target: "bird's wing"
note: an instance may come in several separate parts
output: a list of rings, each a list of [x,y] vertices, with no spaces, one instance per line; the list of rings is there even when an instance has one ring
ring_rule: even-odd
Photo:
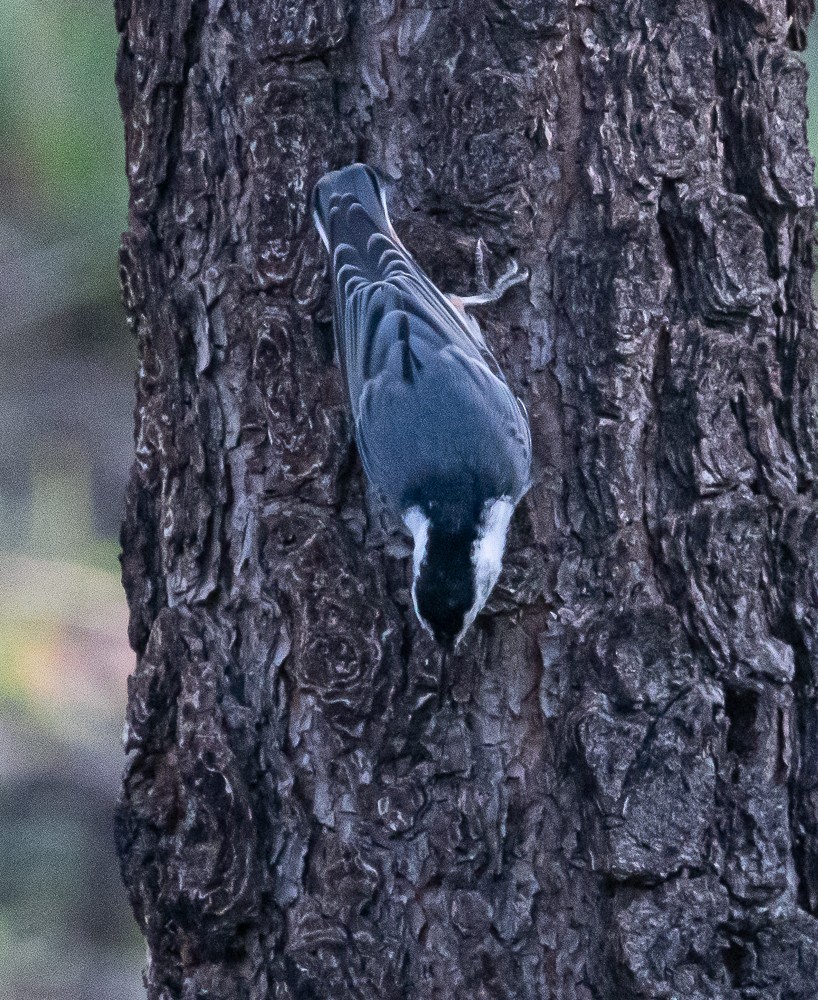
[[[360,163],[324,177],[315,190],[315,221],[332,257],[336,339],[360,451],[369,478],[382,492],[391,491],[394,503],[400,483],[427,473],[418,463],[429,465],[431,475],[459,470],[491,482],[503,483],[517,495],[527,480],[530,451],[527,423],[476,323],[463,316],[418,267],[391,227],[377,176]],[[496,455],[486,455],[486,441],[496,444],[498,428],[502,435]]]
[[[411,489],[462,476],[455,493],[464,498],[477,488],[489,496],[509,496],[516,502],[527,489],[530,463],[530,449],[527,424],[511,391],[474,354],[449,343],[441,351],[435,343],[420,336],[411,341],[408,359],[403,340],[395,339],[378,373],[364,383],[355,420],[356,440],[367,477],[396,510],[411,503]]]
[[[334,257],[336,334],[341,362],[348,384],[353,414],[357,409],[357,400],[367,380],[376,376],[396,336],[400,335],[411,344],[417,337],[438,342],[440,350],[451,343],[483,364],[501,381],[505,381],[497,362],[489,350],[476,324],[470,324],[417,266],[405,250],[388,235],[375,231],[370,234],[366,244],[341,242],[336,246]],[[355,223],[353,207],[350,223]]]

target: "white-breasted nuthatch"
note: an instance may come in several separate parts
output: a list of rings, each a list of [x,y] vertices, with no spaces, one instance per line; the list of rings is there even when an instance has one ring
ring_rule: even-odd
[[[387,506],[401,518],[414,537],[414,576],[412,595],[418,619],[444,649],[452,650],[484,605],[500,573],[508,526],[516,504],[528,489],[531,457],[530,431],[525,409],[512,393],[475,320],[465,314],[465,307],[498,299],[505,289],[528,277],[514,268],[489,292],[468,298],[445,297],[411,258],[390,224],[382,188],[372,168],[356,164],[325,175],[315,187],[313,219],[331,258],[336,342],[354,424],[354,433],[366,475]]]

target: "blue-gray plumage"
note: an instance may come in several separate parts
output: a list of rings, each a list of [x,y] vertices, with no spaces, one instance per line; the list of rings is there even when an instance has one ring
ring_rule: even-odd
[[[415,538],[415,579],[412,593],[420,620],[443,646],[453,647],[486,601],[499,573],[507,526],[514,508],[529,486],[531,438],[525,411],[510,390],[475,321],[436,288],[409,255],[392,228],[377,175],[366,165],[356,164],[323,177],[315,188],[314,211],[315,223],[331,257],[336,339],[355,429],[355,437],[367,477],[388,506],[405,521]],[[473,301],[492,301],[491,294]]]

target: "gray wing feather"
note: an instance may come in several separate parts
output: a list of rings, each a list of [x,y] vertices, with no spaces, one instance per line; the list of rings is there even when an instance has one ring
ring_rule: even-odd
[[[395,509],[405,507],[412,484],[455,474],[463,476],[462,488],[467,488],[467,480],[484,483],[496,496],[509,495],[516,501],[528,487],[531,448],[528,421],[475,323],[462,316],[413,261],[392,228],[375,174],[368,168],[357,165],[323,178],[316,191],[316,223],[332,255],[336,338],[362,461],[368,477]],[[486,442],[500,445],[487,454]]]

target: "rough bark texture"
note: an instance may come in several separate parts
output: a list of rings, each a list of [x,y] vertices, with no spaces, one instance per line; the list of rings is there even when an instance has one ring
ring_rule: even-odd
[[[805,71],[798,57],[813,0],[244,0],[117,0],[122,43],[118,80],[126,124],[132,201],[122,252],[123,293],[140,344],[136,460],[128,497],[123,566],[138,666],[129,690],[128,765],[117,831],[124,876],[149,945],[150,998],[576,1000],[633,998],[818,998],[818,432],[818,342],[811,312],[813,186],[805,135]],[[506,569],[495,597],[450,668],[453,687],[439,699],[440,657],[412,618],[405,541],[366,499],[333,356],[323,254],[309,217],[308,193],[320,173],[360,158],[385,172],[398,233],[444,289],[467,290],[477,236],[487,238],[497,270],[515,255],[532,278],[482,317],[491,344],[532,415],[537,482],[515,518]]]

